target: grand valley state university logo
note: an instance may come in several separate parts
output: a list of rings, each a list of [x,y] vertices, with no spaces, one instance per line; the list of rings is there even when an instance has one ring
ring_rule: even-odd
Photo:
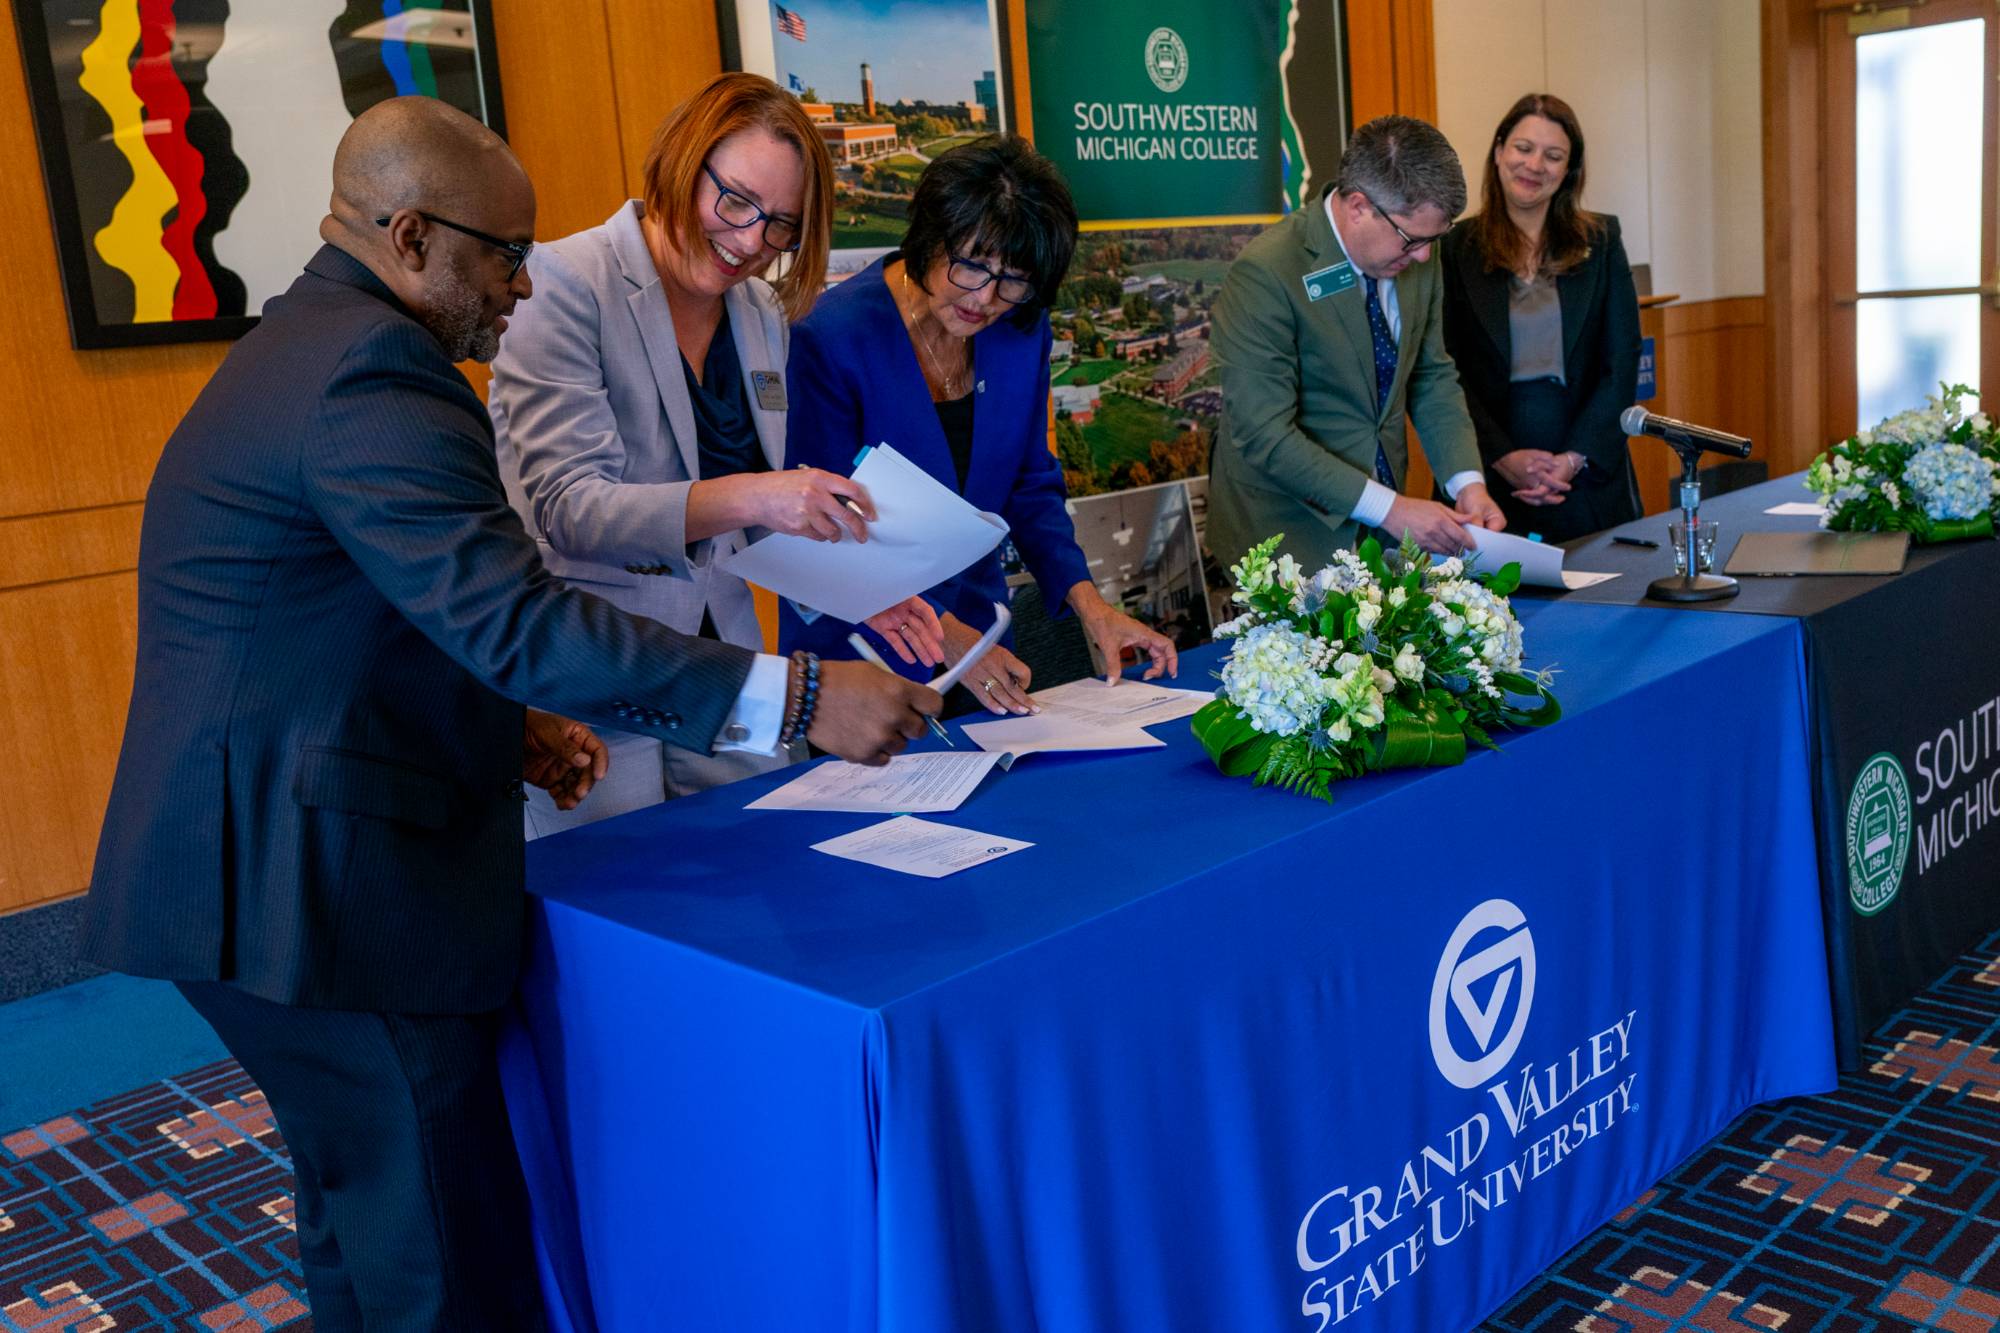
[[[1632,1062],[1636,1008],[1595,1029],[1579,1031],[1570,1048],[1554,1058],[1508,1066],[1519,1055],[1535,997],[1538,952],[1523,911],[1513,902],[1495,897],[1473,907],[1455,927],[1436,967],[1428,1012],[1429,1041],[1438,1070],[1460,1092],[1422,1101],[1446,1120],[1464,1116],[1446,1129],[1432,1124],[1425,1138],[1399,1153],[1343,1163],[1344,1179],[1321,1183],[1294,1234],[1294,1258],[1306,1280],[1297,1307],[1313,1333],[1323,1333],[1429,1275],[1426,1264],[1573,1161],[1638,1108]],[[1569,1027],[1578,1018],[1559,1003],[1541,1026]],[[1411,1311],[1371,1327],[1412,1328]],[[1560,954],[1574,947],[1560,930],[1551,938]],[[1601,1190],[1602,1179],[1576,1181],[1574,1189]],[[1599,1163],[1598,1173],[1614,1170],[1618,1163]]]
[[[1523,913],[1510,901],[1494,898],[1479,904],[1461,920],[1447,944],[1434,977],[1429,1010],[1429,1036],[1435,1062],[1446,1079],[1461,1089],[1473,1089],[1489,1082],[1508,1065],[1524,1035],[1534,995],[1536,968],[1534,943]],[[1505,932],[1502,937],[1466,954],[1476,939],[1496,929]],[[1462,1049],[1461,1035],[1458,1027],[1474,1046],[1469,1053]],[[1501,1022],[1510,1017],[1504,1035],[1500,1035]],[[1450,1022],[1454,1012],[1460,1023]]]

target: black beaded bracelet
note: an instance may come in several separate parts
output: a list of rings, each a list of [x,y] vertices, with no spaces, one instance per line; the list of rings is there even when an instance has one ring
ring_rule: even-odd
[[[781,743],[790,744],[809,733],[815,711],[820,683],[820,659],[814,654],[800,649],[792,654],[791,662],[799,682],[797,697],[787,715],[780,737]]]

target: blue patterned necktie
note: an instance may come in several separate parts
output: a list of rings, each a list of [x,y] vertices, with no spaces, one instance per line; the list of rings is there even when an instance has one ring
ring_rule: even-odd
[[[1379,299],[1375,280],[1364,277],[1365,305],[1371,336],[1376,381],[1378,413],[1390,394],[1397,368],[1398,350]],[[1378,438],[1375,462],[1376,480],[1392,490],[1400,489]]]

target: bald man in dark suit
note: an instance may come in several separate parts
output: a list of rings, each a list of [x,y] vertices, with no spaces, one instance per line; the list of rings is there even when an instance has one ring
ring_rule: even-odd
[[[268,1095],[297,1170],[297,1236],[318,1329],[526,1330],[542,1326],[521,1181],[494,1070],[496,1015],[516,984],[524,922],[521,777],[588,784],[589,747],[559,721],[524,722],[524,702],[692,749],[771,748],[804,703],[805,666],[674,632],[553,581],[506,501],[486,412],[453,362],[492,357],[514,303],[531,295],[523,261],[536,216],[533,189],[507,145],[475,121],[433,99],[405,97],[364,112],[340,144],[321,250],[225,361],[167,444],[148,494],[139,570],[139,646],[133,699],[88,904],[85,951],[105,967],[174,980]],[[886,762],[942,705],[935,692],[861,663],[826,663],[808,738],[857,762]]]

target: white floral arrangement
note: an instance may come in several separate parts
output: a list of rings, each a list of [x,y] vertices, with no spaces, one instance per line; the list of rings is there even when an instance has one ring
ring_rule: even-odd
[[[1994,535],[1994,508],[2000,497],[2000,436],[1984,412],[1965,413],[1964,400],[1977,395],[1965,385],[1944,386],[1924,407],[1901,412],[1831,448],[1814,460],[1807,471],[1807,485],[1827,506],[1821,527],[1842,531],[1908,531],[1920,544]]]
[[[1548,672],[1523,671],[1523,632],[1507,598],[1519,584],[1519,566],[1510,564],[1494,575],[1470,574],[1456,557],[1435,563],[1412,543],[1386,555],[1372,538],[1357,551],[1343,550],[1310,578],[1292,556],[1277,554],[1282,533],[1253,548],[1231,569],[1243,615],[1217,628],[1218,637],[1234,640],[1217,696],[1192,719],[1194,732],[1221,771],[1329,800],[1332,783],[1371,771],[1462,763],[1470,744],[1493,748],[1492,730],[1545,725],[1561,717]]]

